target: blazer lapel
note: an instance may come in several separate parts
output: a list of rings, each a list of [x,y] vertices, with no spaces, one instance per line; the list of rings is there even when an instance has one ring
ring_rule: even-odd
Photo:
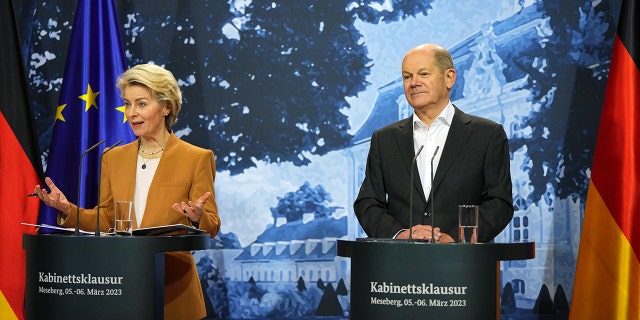
[[[148,195],[143,218],[140,224],[143,227],[154,225],[160,225],[164,224],[164,216],[160,213],[166,211],[166,208],[162,208],[158,203],[158,201],[153,201],[154,195],[159,193],[162,184],[161,177],[167,177],[175,174],[176,168],[176,152],[175,147],[177,138],[172,132],[168,139],[153,178],[149,187]]]
[[[123,152],[118,153],[117,157],[112,160],[112,166],[118,166],[115,168],[110,168],[112,176],[110,182],[112,186],[112,192],[113,200],[133,200],[137,166],[138,140],[134,141],[121,147]],[[138,227],[139,225],[134,216],[134,228]]]
[[[136,142],[129,145],[125,156],[121,161],[123,168],[126,168],[127,172],[127,177],[134,177],[134,182],[135,182],[136,172],[137,168],[138,150],[139,144],[137,140]],[[124,182],[122,185],[118,186],[127,192],[125,193],[128,195],[128,199],[133,199],[134,195],[134,189],[135,183],[132,183],[130,179],[122,179],[119,181]]]

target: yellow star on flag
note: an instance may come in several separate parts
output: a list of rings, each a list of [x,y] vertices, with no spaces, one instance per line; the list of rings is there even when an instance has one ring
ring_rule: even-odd
[[[101,92],[93,92],[91,87],[88,83],[87,93],[78,97],[86,102],[85,108],[85,112],[88,111],[91,106],[93,106],[97,109],[96,99],[97,95]]]
[[[125,112],[125,108],[127,107],[123,106],[119,106],[121,107],[118,107],[115,109],[123,113],[123,122],[121,123],[125,123],[127,120],[126,114]]]
[[[54,119],[54,123],[58,120],[60,120],[64,122],[66,122],[66,121],[63,115],[62,116],[62,112],[66,106],[66,104],[63,104],[58,106],[56,112],[56,118]]]

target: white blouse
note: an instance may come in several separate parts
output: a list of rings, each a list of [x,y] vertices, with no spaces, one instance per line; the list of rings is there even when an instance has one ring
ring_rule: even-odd
[[[138,229],[141,224],[145,210],[150,186],[159,163],[160,158],[148,159],[144,159],[142,156],[138,155],[136,170],[136,175],[134,191],[134,207]]]

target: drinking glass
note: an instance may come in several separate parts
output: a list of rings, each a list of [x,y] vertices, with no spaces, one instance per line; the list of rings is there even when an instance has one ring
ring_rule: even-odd
[[[459,225],[459,243],[477,243],[478,222],[479,210],[479,205],[458,205]]]
[[[117,235],[132,235],[132,231],[133,223],[132,225],[133,213],[133,202],[126,200],[119,200],[114,202],[115,212],[115,221],[114,230]]]

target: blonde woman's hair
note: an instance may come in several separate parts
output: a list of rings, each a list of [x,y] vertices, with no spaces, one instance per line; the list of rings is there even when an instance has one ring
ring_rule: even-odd
[[[165,125],[167,129],[177,122],[177,116],[181,109],[182,101],[182,94],[178,85],[177,81],[171,72],[159,66],[152,64],[141,64],[133,67],[123,73],[118,79],[116,84],[122,95],[126,87],[132,85],[140,85],[148,88],[152,96],[161,104],[167,102],[170,108],[170,112],[165,118]]]

